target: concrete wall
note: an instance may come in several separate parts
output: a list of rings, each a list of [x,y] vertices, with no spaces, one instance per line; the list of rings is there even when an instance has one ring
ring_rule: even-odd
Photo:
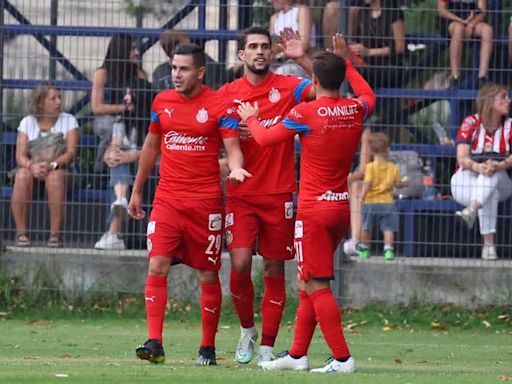
[[[339,260],[336,272],[338,277],[332,288],[344,306],[359,307],[371,302],[382,302],[390,304],[406,304],[417,301],[428,303],[451,303],[468,307],[475,307],[493,304],[512,304],[512,260],[485,261],[478,259],[418,258],[398,258],[392,262],[385,262],[382,257],[376,256],[367,261],[352,259]],[[111,252],[86,249],[62,249],[34,248],[23,249],[10,247],[0,255],[0,275],[21,276],[27,287],[49,286],[77,295],[87,292],[143,292],[147,265],[147,260],[143,251],[119,251]],[[198,286],[196,273],[187,267],[181,265],[173,267],[169,280],[169,297],[181,299],[194,299],[198,297]],[[224,296],[229,296],[229,256],[224,254],[222,260],[221,278]],[[295,281],[296,271],[294,262],[288,262],[287,267],[287,285],[290,297],[296,295]],[[254,277],[261,276],[261,257],[254,257],[253,272]]]

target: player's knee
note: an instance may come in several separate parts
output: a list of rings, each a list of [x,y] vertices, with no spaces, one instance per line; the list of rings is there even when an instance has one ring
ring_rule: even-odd
[[[278,260],[276,260],[264,259],[264,270],[265,276],[278,276],[284,274],[284,261]]]
[[[219,279],[217,271],[206,270],[202,270],[200,271],[199,272],[199,280],[201,284],[212,284],[216,283]]]
[[[167,275],[169,271],[171,260],[170,258],[158,256],[155,256],[150,258],[149,263],[148,274],[152,275],[163,276],[167,276]]]

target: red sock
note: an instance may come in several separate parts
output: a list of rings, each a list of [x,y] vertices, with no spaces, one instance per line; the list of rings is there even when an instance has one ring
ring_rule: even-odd
[[[341,319],[341,313],[330,288],[323,288],[311,294],[310,298],[313,304],[317,320],[326,341],[335,359],[344,359],[350,356],[350,353],[344,337]]]
[[[201,283],[201,296],[200,300],[201,304],[202,332],[202,340],[200,345],[214,347],[215,345],[215,339],[218,328],[221,308],[222,297],[220,281],[218,279],[216,282],[208,284],[206,283]]]
[[[148,275],[146,280],[145,295],[145,301],[147,318],[148,336],[149,339],[157,339],[162,344],[162,332],[166,306],[167,302],[167,276]]]
[[[245,274],[241,274],[231,269],[230,280],[230,290],[234,307],[239,317],[241,326],[245,328],[249,328],[254,326],[254,290],[251,278],[250,272]]]
[[[261,345],[270,346],[274,346],[275,340],[277,336],[284,309],[286,299],[285,282],[284,274],[277,276],[264,276],[264,295],[261,303],[262,325],[262,334]]]
[[[312,301],[305,291],[299,290],[299,305],[297,309],[296,316],[294,334],[292,345],[289,352],[292,357],[301,357],[307,354],[310,343],[314,333],[317,321],[316,320],[315,310]]]

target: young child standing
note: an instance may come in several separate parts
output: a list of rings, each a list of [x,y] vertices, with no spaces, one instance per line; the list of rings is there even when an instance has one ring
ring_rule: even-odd
[[[398,231],[399,220],[398,219],[398,212],[395,206],[393,195],[393,187],[403,187],[407,185],[407,178],[400,180],[400,175],[398,167],[394,164],[387,160],[390,152],[388,135],[381,133],[373,133],[370,138],[370,147],[373,157],[373,161],[366,165],[364,180],[362,190],[362,199],[363,203],[361,211],[363,221],[360,242],[357,246],[358,253],[360,258],[365,259],[370,257],[369,245],[372,228],[378,223],[384,235],[384,258],[387,260],[392,260],[396,257],[393,246],[394,240],[394,233]]]

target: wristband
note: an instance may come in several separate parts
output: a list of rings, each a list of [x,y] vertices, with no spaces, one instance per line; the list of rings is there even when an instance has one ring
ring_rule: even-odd
[[[59,167],[59,163],[58,163],[55,161],[54,161],[50,163],[50,168],[51,166],[52,170],[57,170]]]

